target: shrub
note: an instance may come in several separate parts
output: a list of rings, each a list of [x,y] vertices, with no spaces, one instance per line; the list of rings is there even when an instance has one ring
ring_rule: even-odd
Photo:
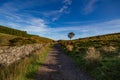
[[[16,37],[18,38],[15,38],[11,40],[9,40],[10,44],[10,46],[13,46],[26,44],[31,44],[36,43],[35,40],[29,39],[25,39],[20,37]]]
[[[73,50],[73,46],[71,45],[67,45],[67,49],[68,51],[72,51]]]
[[[93,47],[89,47],[87,51],[86,50],[86,54],[84,58],[86,60],[89,62],[99,61],[101,56],[99,51],[98,51]]]
[[[103,50],[106,52],[113,52],[117,51],[117,48],[116,48],[112,46],[107,46],[109,47],[106,46],[102,48],[104,49]]]

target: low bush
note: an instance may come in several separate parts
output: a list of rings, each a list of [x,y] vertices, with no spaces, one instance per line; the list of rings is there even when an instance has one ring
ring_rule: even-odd
[[[84,59],[88,62],[92,63],[96,61],[99,61],[101,56],[99,51],[98,51],[93,47],[89,47],[87,51],[86,52]]]
[[[119,69],[120,63],[120,33],[115,33],[117,34],[111,34],[100,36],[90,37],[81,39],[73,40],[68,41],[70,40],[60,41],[59,42],[61,45],[63,49],[66,53],[67,55],[71,57],[76,64],[80,67],[80,69],[87,73],[97,80],[119,80],[120,78],[120,67]],[[70,52],[68,48],[67,50],[67,45],[71,45],[73,46],[72,52],[71,50]],[[71,43],[72,41],[72,44]]]
[[[31,44],[36,43],[35,40],[22,38],[18,37],[16,38],[15,38],[11,40],[9,40],[10,45],[8,46],[17,46],[27,44]]]

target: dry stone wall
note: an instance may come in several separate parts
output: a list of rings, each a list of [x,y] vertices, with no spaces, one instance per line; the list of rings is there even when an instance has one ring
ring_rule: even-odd
[[[28,45],[18,46],[12,47],[0,48],[0,64],[3,65],[8,65],[22,59],[25,57],[30,55],[45,45],[46,44],[32,44]]]

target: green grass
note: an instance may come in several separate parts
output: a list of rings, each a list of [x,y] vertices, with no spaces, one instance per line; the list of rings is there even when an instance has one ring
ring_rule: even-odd
[[[29,39],[30,38],[21,37],[13,35],[8,34],[0,33],[0,46],[18,46],[26,44],[31,44],[35,43],[35,40]]]
[[[80,39],[76,40],[60,41],[59,42],[61,45],[63,49],[66,53],[67,55],[71,57],[77,66],[82,70],[90,75],[97,80],[119,80],[120,78],[120,56],[119,58],[120,54],[120,33],[114,33],[116,34],[112,34],[101,36],[92,37]],[[96,50],[100,52],[100,57],[97,59],[92,61],[90,60],[86,60],[85,57],[88,51],[88,47],[89,49],[90,47],[94,47]],[[73,46],[73,50],[72,51],[68,51],[67,46],[68,45],[69,45]],[[111,51],[113,46],[114,49],[115,47],[115,51]],[[95,52],[93,50],[93,53],[91,52],[90,54],[93,54]],[[93,56],[95,56],[94,54]],[[106,49],[108,50],[105,50]]]
[[[53,40],[48,38],[43,37],[31,34],[28,34],[27,31],[23,31],[19,30],[4,26],[0,25],[0,46],[17,46],[26,44],[41,43],[48,43],[53,42]]]
[[[104,55],[104,58],[103,56],[99,61],[89,62],[91,61],[86,61],[84,58],[86,54],[86,50],[84,49],[82,49],[78,52],[77,52],[73,50],[72,52],[68,51],[64,48],[64,51],[66,51],[66,54],[71,57],[77,66],[83,71],[87,73],[97,80],[119,80],[120,78],[120,67],[119,69],[120,65],[120,57],[119,59],[116,55],[115,56],[113,52],[113,54],[109,54],[113,57],[106,56],[104,54],[102,55],[101,53],[101,57],[102,56]]]
[[[35,56],[37,60],[35,61],[33,60],[30,66],[29,67],[27,75],[27,79],[22,79],[25,80],[34,80],[35,75],[37,71],[40,66],[45,60],[47,55],[50,50],[50,47],[47,47],[45,51],[42,55],[38,56],[40,55],[35,55]],[[37,59],[37,58],[38,58],[39,59]],[[26,77],[25,76],[25,78],[26,78]]]
[[[42,54],[37,53],[39,54],[34,54],[29,57],[26,57],[25,59],[18,63],[15,63],[9,66],[5,66],[0,68],[0,80],[34,80],[34,78],[39,66],[40,66],[41,63],[43,63],[47,55],[49,50],[50,50],[50,47],[45,47],[44,49],[43,47]]]
[[[28,38],[26,37],[17,36],[8,34],[0,33],[0,46],[19,46],[27,44],[42,43],[40,44],[46,43],[50,43],[51,42],[52,44],[52,40],[51,40],[47,38],[36,36],[34,35]]]

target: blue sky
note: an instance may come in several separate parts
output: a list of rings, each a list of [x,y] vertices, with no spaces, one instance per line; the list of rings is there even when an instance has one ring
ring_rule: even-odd
[[[111,33],[120,32],[120,0],[0,0],[0,25],[4,25],[10,27],[26,31],[31,34],[34,34],[50,38],[57,40],[60,39],[68,39],[67,35],[68,35],[69,32],[73,32],[76,34],[75,35],[74,39],[79,38],[91,36],[106,34]]]

